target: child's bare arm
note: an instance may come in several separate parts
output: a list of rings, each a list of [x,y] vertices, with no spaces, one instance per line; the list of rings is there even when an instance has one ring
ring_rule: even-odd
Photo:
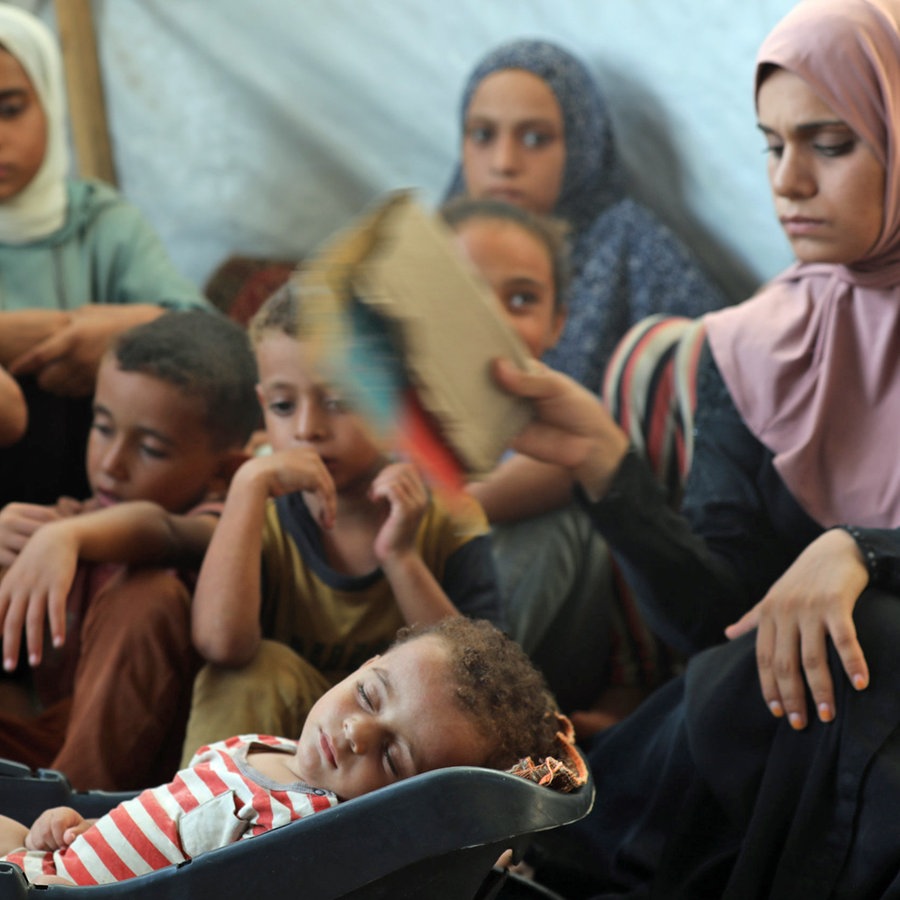
[[[13,377],[0,364],[0,446],[8,446],[16,442],[24,435],[27,422],[27,408],[24,397],[19,386]]]
[[[45,622],[49,620],[50,632],[54,645],[59,647],[65,640],[65,604],[80,560],[141,565],[199,565],[215,526],[215,517],[209,515],[181,516],[168,513],[156,504],[148,501],[133,501],[49,523],[34,532],[0,583],[0,621],[3,633],[3,664],[8,670],[16,665],[22,633],[25,629],[30,665],[38,665],[42,658]]]
[[[195,647],[204,659],[219,665],[238,667],[247,663],[256,651],[261,637],[259,619],[261,600],[261,555],[266,503],[269,498],[296,491],[314,492],[319,496],[323,510],[322,523],[327,528],[333,524],[336,504],[334,485],[330,475],[318,455],[310,450],[297,448],[251,459],[243,464],[232,480],[221,518],[203,561],[192,604],[192,636]]]
[[[93,562],[111,562],[140,565],[183,566],[199,565],[215,528],[216,516],[212,514],[186,515],[171,513],[152,501],[137,500],[123,502],[106,508],[93,510],[48,525],[49,533],[39,537],[45,548],[52,542],[66,542],[76,549],[80,559]]]
[[[11,818],[4,815],[0,815],[0,856],[4,856],[25,846],[25,842],[28,832],[28,828],[21,823]]]
[[[54,851],[69,846],[74,839],[93,825],[96,820],[86,819],[75,810],[67,807],[57,807],[44,811],[35,821],[25,838],[24,845],[28,850],[45,851]]]
[[[449,615],[457,615],[458,611],[425,563],[417,549],[415,538],[428,502],[428,492],[416,468],[409,463],[397,463],[385,467],[374,480],[370,492],[373,499],[385,501],[389,504],[388,516],[375,538],[374,551],[390,584],[396,600],[407,624],[435,622]]]
[[[574,479],[566,469],[517,454],[501,462],[484,480],[471,483],[467,488],[468,492],[479,501],[490,523],[513,522],[549,512],[563,507],[571,501]]]

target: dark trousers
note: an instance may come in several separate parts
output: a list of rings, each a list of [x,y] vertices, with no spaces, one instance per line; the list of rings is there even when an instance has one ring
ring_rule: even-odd
[[[850,685],[833,650],[829,653],[838,714],[834,722],[823,724],[813,717],[804,732],[794,732],[784,719],[773,718],[760,697],[753,634],[694,656],[684,676],[662,687],[627,720],[599,735],[587,753],[598,792],[593,810],[585,819],[548,836],[555,859],[567,859],[590,876],[597,897],[661,898],[676,900],[711,897],[733,900],[790,900],[825,897],[852,900],[900,897],[900,842],[895,825],[900,791],[900,598],[869,589],[858,602],[854,619],[871,674],[870,687],[858,693]]]

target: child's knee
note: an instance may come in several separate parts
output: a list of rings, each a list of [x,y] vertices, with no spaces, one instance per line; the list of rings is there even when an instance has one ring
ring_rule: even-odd
[[[202,667],[195,679],[183,764],[201,745],[242,733],[266,733],[290,737],[299,735],[307,714],[314,703],[331,685],[330,681],[290,648],[279,642],[264,640],[253,660],[244,667],[233,669],[208,664]]]
[[[189,627],[190,617],[190,593],[185,585],[172,570],[159,570],[130,571],[122,577],[116,577],[93,598],[87,610],[83,627],[85,631],[106,631],[120,633],[145,631],[149,628],[170,626],[181,630]]]
[[[95,650],[107,657],[116,656],[127,658],[149,655],[154,658],[160,657],[170,661],[194,659],[190,633],[190,593],[175,573],[167,570],[149,570],[131,574],[108,585],[94,597],[87,610],[81,630],[81,658]]]
[[[263,700],[285,707],[295,707],[308,696],[314,700],[330,687],[331,682],[288,646],[277,641],[263,640],[253,659],[245,667],[229,668],[206,664],[200,671],[195,681],[194,692],[194,704],[208,701],[215,696],[217,702],[226,698],[230,702],[239,698],[248,698],[258,707]]]

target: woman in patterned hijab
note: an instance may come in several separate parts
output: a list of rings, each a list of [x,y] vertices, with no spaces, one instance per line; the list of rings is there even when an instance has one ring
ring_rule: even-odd
[[[565,219],[571,228],[573,278],[568,299],[568,322],[559,343],[543,357],[547,363],[575,378],[595,392],[600,390],[605,366],[618,339],[634,323],[651,314],[661,312],[693,317],[725,305],[725,297],[699,269],[696,262],[675,236],[644,207],[626,194],[624,175],[618,161],[607,107],[591,74],[579,60],[555,44],[541,40],[520,40],[495,48],[476,67],[466,84],[461,103],[462,157],[446,196],[467,193],[474,197],[491,196]]]

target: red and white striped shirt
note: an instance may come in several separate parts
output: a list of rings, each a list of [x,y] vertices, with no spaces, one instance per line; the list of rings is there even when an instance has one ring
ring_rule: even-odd
[[[179,772],[169,784],[147,790],[115,807],[64,849],[51,852],[18,850],[3,858],[20,866],[29,880],[41,874],[55,874],[69,879],[78,885],[104,884],[127,879],[190,859],[203,852],[256,835],[338,804],[338,798],[333,793],[298,782],[286,785],[274,783],[247,762],[248,750],[256,744],[294,754],[297,741],[270,736],[242,735],[200,749],[187,768]]]

